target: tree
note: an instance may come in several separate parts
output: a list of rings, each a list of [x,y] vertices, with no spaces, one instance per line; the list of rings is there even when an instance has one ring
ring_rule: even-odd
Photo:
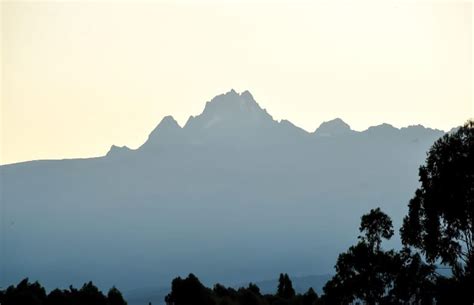
[[[112,287],[109,291],[107,296],[108,300],[108,305],[127,305],[127,303],[124,299],[121,292],[115,287]]]
[[[248,287],[247,289],[253,293],[258,296],[261,296],[260,288],[255,284],[253,283],[249,283]]]
[[[314,291],[312,287],[310,287],[306,293],[302,296],[302,300],[301,304],[304,305],[314,305],[318,300],[318,296],[316,292]]]
[[[409,248],[403,248],[396,256],[396,261],[394,265],[400,269],[396,272],[393,286],[390,292],[389,292],[391,304],[410,304],[431,305],[435,303],[436,289],[436,279],[434,266],[430,264],[426,264],[418,253],[412,254]]]
[[[189,274],[187,278],[183,279],[179,277],[174,279],[172,282],[171,292],[165,297],[166,304],[171,305],[214,305],[215,303],[212,297],[212,291],[204,286],[194,274]]]
[[[38,282],[30,283],[27,277],[15,286],[9,286],[3,294],[2,301],[2,305],[21,305],[25,304],[32,305],[41,305],[45,303],[47,295],[45,290]]]
[[[90,281],[90,282],[84,284],[80,290],[75,292],[73,290],[72,293],[77,296],[75,297],[79,300],[80,304],[95,305],[103,305],[107,304],[107,299],[103,293]]]
[[[46,304],[51,305],[58,305],[71,304],[71,301],[69,297],[69,292],[58,289],[54,289],[48,294]]]
[[[250,283],[248,287],[249,288],[239,288],[237,292],[238,298],[238,304],[253,305],[257,305],[261,304],[262,300],[260,292],[260,289],[254,284]]]
[[[367,242],[369,246],[377,250],[380,250],[380,245],[382,241],[382,238],[389,239],[393,236],[394,232],[392,222],[389,216],[381,211],[380,208],[371,209],[369,213],[362,216],[359,231],[366,234],[361,238]]]
[[[463,281],[467,281],[474,285],[473,279],[474,257],[474,129],[474,121],[470,121],[453,133],[445,135],[433,144],[427,155],[426,163],[419,170],[419,178],[421,185],[416,191],[414,196],[409,203],[409,213],[404,219],[401,234],[403,244],[420,250],[430,263],[439,262],[451,266],[454,276]]]
[[[282,272],[279,277],[279,282],[277,290],[277,296],[284,299],[290,299],[295,296],[295,291],[293,288],[292,283],[287,273],[283,274]]]
[[[374,209],[361,218],[360,232],[366,234],[363,236],[359,236],[359,241],[356,245],[349,248],[348,251],[339,255],[336,265],[336,274],[323,288],[325,294],[322,301],[326,304],[349,304],[357,300],[362,300],[366,305],[385,304],[390,298],[389,292],[393,285],[396,275],[399,270],[399,266],[396,253],[393,251],[382,251],[381,246],[382,238],[388,239],[392,237],[393,233],[392,223],[389,217],[379,209]]]
[[[230,288],[229,289],[222,285],[218,283],[214,285],[213,292],[216,296],[220,298],[229,297],[234,297],[236,293],[236,292],[234,289]]]

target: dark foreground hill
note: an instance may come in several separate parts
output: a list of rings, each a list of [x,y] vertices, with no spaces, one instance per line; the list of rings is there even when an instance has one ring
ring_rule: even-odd
[[[271,278],[283,270],[294,275],[331,273],[338,254],[352,244],[356,237],[360,215],[373,207],[379,206],[393,217],[396,228],[407,211],[407,203],[418,185],[417,168],[423,163],[428,148],[445,132],[417,126],[398,129],[386,124],[371,127],[362,132],[354,131],[340,119],[324,123],[313,133],[306,132],[287,121],[276,121],[256,103],[248,91],[241,94],[232,91],[208,101],[202,114],[190,118],[184,127],[180,127],[172,117],[165,117],[139,149],[112,147],[106,156],[100,158],[28,162],[1,167],[3,237],[2,280],[5,284],[16,282],[25,277],[37,279],[47,287],[62,287],[70,283],[77,286],[92,278],[101,288],[115,285],[124,291],[141,287],[169,285],[172,278],[192,272],[198,274],[206,285],[216,282],[231,285],[261,278]]]

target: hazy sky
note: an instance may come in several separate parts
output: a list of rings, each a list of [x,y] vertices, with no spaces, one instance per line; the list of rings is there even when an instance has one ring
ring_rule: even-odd
[[[202,2],[165,1],[155,2],[1,2],[1,73],[1,117],[2,123],[0,164],[36,159],[80,157],[104,155],[112,144],[135,148],[142,144],[164,115],[172,114],[182,126],[189,116],[199,114],[209,99],[232,88],[238,91],[250,90],[259,104],[277,119],[286,119],[311,132],[323,121],[341,117],[357,131],[385,121],[399,127],[417,123],[446,130],[473,116],[472,85],[472,8],[470,2],[410,2],[379,0],[375,1],[261,2],[212,1]]]

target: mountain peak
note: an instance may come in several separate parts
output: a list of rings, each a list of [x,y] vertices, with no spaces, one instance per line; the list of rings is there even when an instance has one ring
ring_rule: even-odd
[[[218,95],[208,102],[207,102],[203,111],[199,116],[194,117],[190,117],[185,126],[187,128],[199,126],[202,128],[208,128],[215,125],[251,124],[260,123],[270,120],[273,121],[273,118],[263,109],[257,103],[249,91],[244,91],[240,94],[233,89],[232,89],[226,93]]]
[[[174,130],[178,130],[181,129],[181,128],[175,119],[170,115],[166,116],[165,116],[150,134],[149,139],[153,138],[157,135],[156,134],[165,132],[166,133]]]
[[[353,132],[349,125],[339,118],[335,118],[335,119],[328,121],[323,122],[315,131],[314,133],[319,136],[334,136],[346,134]]]
[[[230,113],[234,114],[237,112],[241,113],[244,112],[252,112],[263,111],[254,99],[249,91],[245,91],[240,94],[233,89],[228,92],[214,97],[211,101],[207,102],[203,114],[207,112],[223,114]]]
[[[383,123],[375,126],[371,126],[365,131],[372,134],[382,134],[393,133],[399,131],[399,129],[390,124],[386,123]]]
[[[248,100],[254,101],[255,103],[255,101],[251,93],[247,90],[246,90],[242,92],[240,96],[245,99]]]
[[[181,128],[176,120],[170,115],[163,118],[160,122],[150,134],[146,142],[141,147],[153,146],[155,142],[156,143],[162,142],[164,141],[171,140],[176,137],[182,128]]]
[[[163,118],[160,122],[157,127],[157,129],[170,128],[181,128],[176,120],[170,115],[164,117]]]
[[[117,155],[122,155],[132,151],[131,149],[126,146],[120,146],[112,145],[106,155],[106,156]]]

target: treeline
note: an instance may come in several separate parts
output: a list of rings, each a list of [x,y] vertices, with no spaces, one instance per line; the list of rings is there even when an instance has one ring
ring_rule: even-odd
[[[251,283],[247,287],[243,287],[236,289],[217,284],[211,289],[204,286],[195,275],[191,274],[186,278],[182,279],[178,277],[172,281],[172,286],[171,291],[165,298],[166,304],[178,304],[222,305],[254,305],[279,304],[310,305],[317,304],[319,300],[318,296],[315,291],[311,288],[304,294],[297,294],[292,286],[292,282],[287,274],[280,274],[279,283],[275,294],[262,294],[258,286]]]
[[[14,286],[12,285],[5,290],[0,292],[0,304],[3,305],[128,305],[124,299],[121,292],[117,288],[112,287],[105,296],[92,282],[86,283],[79,289],[70,286],[67,290],[55,289],[48,294],[45,289],[38,282],[30,283],[27,278]]]
[[[275,294],[262,294],[258,286],[249,283],[248,287],[236,289],[216,284],[212,289],[205,287],[193,273],[183,279],[179,277],[172,281],[171,291],[164,300],[167,305],[344,305],[355,304],[378,305],[474,305],[474,122],[470,121],[455,132],[444,136],[433,144],[427,156],[426,162],[419,170],[420,187],[409,202],[407,215],[400,230],[400,234],[403,247],[400,251],[386,250],[382,247],[383,241],[391,238],[395,234],[391,218],[378,208],[362,216],[357,243],[339,256],[335,266],[335,275],[325,284],[321,297],[312,288],[303,294],[296,294],[288,274],[281,274]],[[26,279],[17,285],[0,292],[0,304],[5,305],[117,305],[126,304],[120,292],[113,287],[105,297],[90,281],[78,290],[71,287],[67,290],[53,290],[48,295],[38,283],[30,284]],[[440,266],[451,271],[448,277],[438,273]]]

